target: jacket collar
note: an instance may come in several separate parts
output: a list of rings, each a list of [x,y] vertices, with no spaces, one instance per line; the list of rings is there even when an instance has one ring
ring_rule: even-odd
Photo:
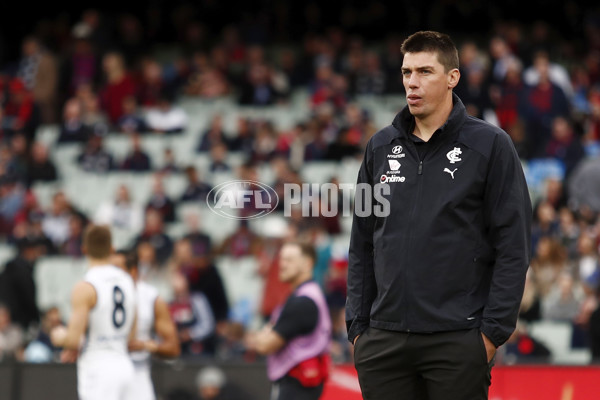
[[[457,133],[459,129],[463,124],[467,117],[466,108],[458,96],[453,92],[453,108],[447,120],[436,132],[445,135],[450,135],[453,133]],[[415,124],[414,117],[410,112],[407,104],[398,114],[397,114],[392,123],[398,132],[397,136],[391,138],[390,142],[397,137],[408,138],[410,133],[413,129]]]

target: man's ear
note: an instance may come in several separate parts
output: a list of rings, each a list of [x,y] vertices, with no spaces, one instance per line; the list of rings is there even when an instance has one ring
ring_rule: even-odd
[[[458,83],[460,79],[460,73],[459,69],[455,68],[450,71],[447,75],[448,79],[448,89],[452,89],[457,86]]]

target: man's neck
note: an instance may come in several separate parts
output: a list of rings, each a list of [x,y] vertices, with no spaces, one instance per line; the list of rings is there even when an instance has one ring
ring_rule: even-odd
[[[312,279],[312,275],[303,275],[291,282],[292,289],[294,290],[304,283]]]
[[[111,264],[110,259],[111,258],[100,258],[102,259],[94,258],[90,258],[92,257],[88,258],[88,264],[90,268],[94,267],[103,266],[110,264]]]

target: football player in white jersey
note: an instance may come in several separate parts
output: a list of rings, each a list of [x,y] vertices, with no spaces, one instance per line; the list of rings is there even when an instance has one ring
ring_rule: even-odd
[[[151,378],[151,354],[164,358],[174,358],[180,355],[180,345],[175,326],[171,318],[166,302],[160,298],[156,289],[151,285],[138,279],[138,262],[136,254],[117,250],[113,257],[114,264],[128,271],[134,280],[137,294],[137,318],[136,339],[129,344],[130,355],[134,363],[134,378],[132,382],[130,395],[124,398],[128,400],[155,400],[155,395]],[[158,341],[152,338],[158,337]]]
[[[133,341],[135,333],[136,305],[136,294],[133,280],[125,271],[111,264],[112,243],[110,230],[107,226],[91,225],[85,231],[82,248],[89,261],[89,268],[83,280],[77,283],[72,291],[71,304],[71,316],[67,327],[55,328],[51,333],[51,340],[55,346],[80,352],[77,362],[78,396],[82,400],[122,400],[129,390],[129,386],[134,374],[134,368],[128,352],[128,342]]]

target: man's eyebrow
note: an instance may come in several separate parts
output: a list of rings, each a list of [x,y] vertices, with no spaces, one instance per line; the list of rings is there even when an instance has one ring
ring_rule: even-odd
[[[403,71],[407,71],[414,70],[419,71],[426,70],[430,70],[434,69],[434,66],[430,65],[424,65],[426,66],[421,66],[412,68],[408,67],[401,67],[402,72]]]

